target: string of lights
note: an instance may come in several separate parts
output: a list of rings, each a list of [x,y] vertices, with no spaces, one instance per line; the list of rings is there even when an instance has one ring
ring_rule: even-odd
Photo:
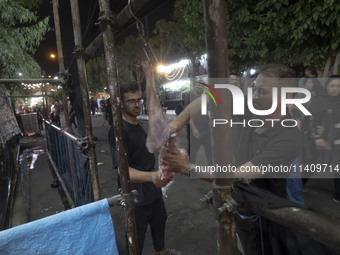
[[[191,61],[188,59],[184,59],[186,60],[182,60],[177,63],[166,66],[160,64],[159,66],[158,64],[157,71],[160,73],[164,74],[164,77],[168,80],[172,81],[181,79],[186,68],[190,65]]]

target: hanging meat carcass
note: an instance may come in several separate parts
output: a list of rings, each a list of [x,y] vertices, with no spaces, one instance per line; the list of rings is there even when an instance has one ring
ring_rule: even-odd
[[[175,130],[172,130],[165,117],[162,110],[159,99],[157,95],[154,80],[153,67],[150,62],[143,62],[142,65],[145,76],[146,82],[146,104],[148,112],[149,124],[147,141],[146,145],[150,153],[154,153],[156,150],[160,152],[159,157],[159,173],[162,179],[173,179],[174,173],[167,171],[162,171],[162,161],[163,153],[167,151],[173,154],[180,154],[181,150],[178,145],[176,137]]]

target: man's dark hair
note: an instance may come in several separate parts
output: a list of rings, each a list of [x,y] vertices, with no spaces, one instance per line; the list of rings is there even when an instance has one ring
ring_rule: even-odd
[[[315,66],[307,66],[305,70],[307,70],[313,75],[316,77],[317,77],[317,70]]]
[[[229,75],[229,76],[233,75],[237,76],[239,75],[235,72],[231,72]]]
[[[140,90],[140,89],[137,83],[135,82],[131,82],[127,83],[121,83],[120,86],[120,97],[123,101],[124,99],[124,93],[127,93],[132,92],[132,93]]]
[[[297,76],[296,72],[292,69],[284,65],[269,65],[262,68],[259,73],[268,77],[274,78],[278,78],[280,87],[296,87],[297,85]]]

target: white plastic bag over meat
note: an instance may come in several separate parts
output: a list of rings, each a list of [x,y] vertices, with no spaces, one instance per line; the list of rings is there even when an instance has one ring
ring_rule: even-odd
[[[159,173],[162,179],[173,179],[174,173],[166,171],[162,171],[161,166],[163,152],[167,151],[174,154],[180,154],[181,150],[178,145],[176,138],[170,135],[175,131],[171,130],[170,126],[164,116],[156,91],[154,80],[153,67],[150,62],[143,62],[142,65],[146,80],[146,104],[148,112],[149,123],[148,134],[146,145],[150,153],[154,153],[156,150],[160,152],[159,159]]]

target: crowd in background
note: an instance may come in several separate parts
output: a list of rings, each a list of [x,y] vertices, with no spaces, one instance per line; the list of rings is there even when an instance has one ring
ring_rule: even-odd
[[[303,105],[311,112],[312,116],[306,116],[296,108],[292,108],[290,114],[294,119],[298,120],[299,125],[304,138],[304,147],[303,154],[299,160],[299,164],[305,167],[316,166],[324,164],[333,168],[335,191],[333,201],[340,204],[340,114],[340,75],[333,75],[325,79],[319,79],[316,67],[312,66],[306,66],[304,76],[298,80],[298,86],[307,89],[311,92],[311,100]],[[239,87],[244,91],[244,81],[241,80],[236,73],[230,73],[229,80],[230,83]],[[307,188],[302,189],[306,184],[313,173],[310,170],[309,174],[303,176],[299,197],[303,197],[302,191],[308,192]],[[303,98],[304,94],[296,94],[294,98]],[[293,202],[299,202],[303,205],[303,198]]]

